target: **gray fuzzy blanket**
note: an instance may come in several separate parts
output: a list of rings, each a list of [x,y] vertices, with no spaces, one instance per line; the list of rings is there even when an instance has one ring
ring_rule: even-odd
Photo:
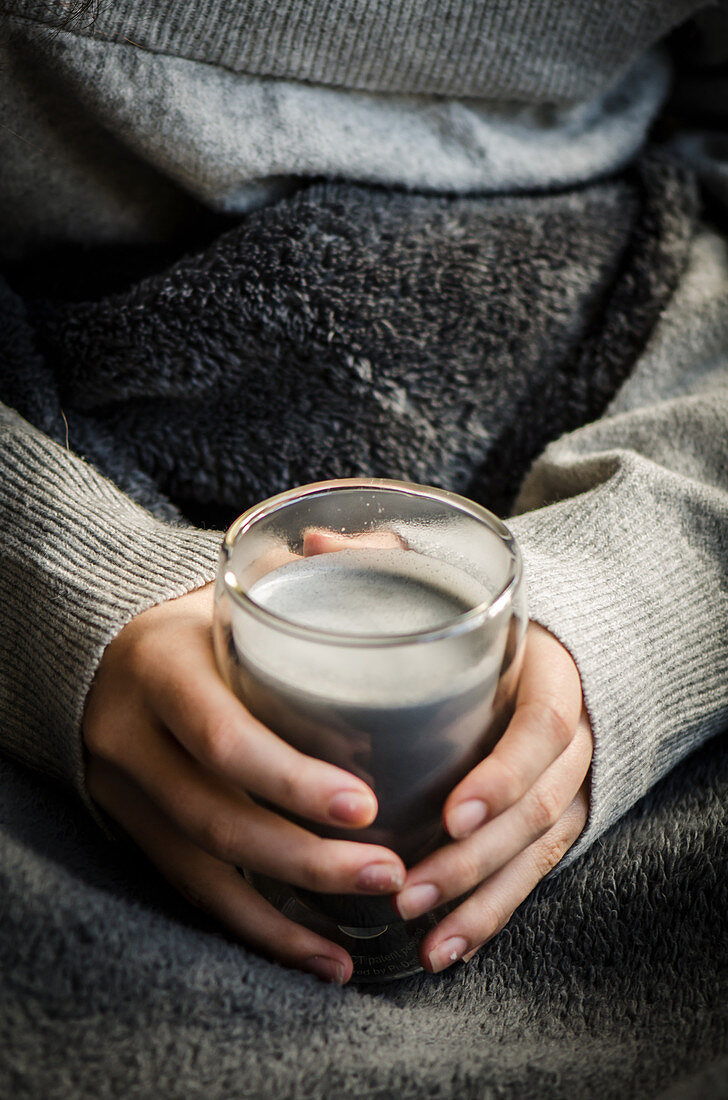
[[[327,475],[394,474],[453,487],[504,511],[531,459],[549,439],[598,415],[631,368],[681,273],[692,230],[695,198],[689,180],[671,164],[648,159],[622,178],[566,194],[486,200],[438,198],[319,184],[252,215],[202,251],[96,300],[60,301],[0,288],[0,397],[55,438],[69,443],[159,514],[216,523],[280,488]],[[133,848],[104,839],[68,795],[7,761],[0,761],[0,1096],[69,1100],[109,1098],[461,1098],[728,1097],[728,741],[720,737],[683,765],[573,866],[540,885],[501,934],[468,965],[381,986],[334,988],[266,961],[225,936],[170,891]]]
[[[87,818],[64,794],[5,762],[0,770],[0,1096],[21,1100],[101,1100],[133,1097],[172,1100],[351,1100],[422,1100],[545,1100],[588,1098],[687,1100],[728,1097],[728,740],[723,736],[684,764],[576,863],[536,890],[500,935],[467,965],[380,986],[333,987],[267,962],[203,923],[130,849],[113,848],[90,828]]]

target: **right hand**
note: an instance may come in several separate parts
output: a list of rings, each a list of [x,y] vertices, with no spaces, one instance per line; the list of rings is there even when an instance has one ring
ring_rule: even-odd
[[[249,885],[237,868],[243,867],[317,892],[389,895],[403,885],[406,870],[400,858],[389,849],[368,843],[323,839],[255,802],[250,794],[309,820],[353,828],[369,826],[377,814],[377,801],[369,786],[347,771],[300,753],[256,720],[225,685],[217,670],[212,643],[213,585],[151,608],[134,618],[106,648],[87,700],[83,728],[87,757],[87,786],[92,797],[133,839],[158,869],[187,899],[215,917],[243,941],[280,962],[344,984],[352,974],[352,961],[346,950],[282,916]]]

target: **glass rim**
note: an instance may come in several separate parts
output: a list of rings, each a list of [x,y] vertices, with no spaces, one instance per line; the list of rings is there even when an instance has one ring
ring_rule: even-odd
[[[496,618],[512,600],[523,574],[522,556],[516,540],[506,524],[489,510],[461,495],[431,486],[393,479],[371,478],[347,478],[309,483],[275,495],[252,506],[235,519],[225,532],[221,548],[221,574],[226,593],[236,603],[265,623],[294,636],[319,643],[371,648],[402,645],[438,640],[467,632]],[[362,489],[380,490],[434,499],[472,517],[500,538],[510,552],[510,562],[506,581],[494,596],[437,627],[403,634],[359,634],[320,629],[294,622],[256,602],[240,585],[230,562],[237,540],[257,522],[301,499]]]

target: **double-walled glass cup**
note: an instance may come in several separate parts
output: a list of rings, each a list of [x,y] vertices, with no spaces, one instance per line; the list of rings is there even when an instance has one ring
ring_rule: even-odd
[[[410,867],[447,840],[440,816],[447,794],[498,741],[512,712],[527,619],[520,553],[507,527],[491,513],[464,498],[434,488],[388,480],[354,479],[308,484],[255,505],[235,521],[224,537],[216,588],[215,645],[218,663],[226,683],[260,721],[300,750],[351,771],[371,786],[380,804],[376,819],[367,829],[339,829],[301,820],[305,827],[323,836],[382,844],[396,851]],[[315,893],[251,873],[254,886],[286,915],[344,946],[352,956],[356,980],[379,980],[404,976],[420,969],[417,950],[421,938],[456,902],[407,923],[399,920],[389,898]]]

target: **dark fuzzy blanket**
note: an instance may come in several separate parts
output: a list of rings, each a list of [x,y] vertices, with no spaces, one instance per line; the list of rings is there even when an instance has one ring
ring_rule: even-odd
[[[5,354],[0,397],[45,431],[84,455],[141,501],[161,512],[168,500],[200,522],[230,520],[247,505],[294,485],[329,477],[384,476],[438,484],[467,494],[504,513],[529,464],[550,439],[598,415],[632,366],[681,271],[692,224],[693,191],[683,172],[669,163],[649,158],[627,177],[559,195],[490,199],[432,197],[333,184],[316,185],[253,214],[207,249],[122,292],[94,302],[63,304],[36,302],[28,308],[38,354],[31,358],[17,334]],[[19,300],[6,300],[6,329],[28,327]]]
[[[636,359],[683,269],[695,202],[689,180],[670,164],[652,160],[617,180],[561,195],[486,200],[434,198],[335,185],[316,185],[252,215],[206,250],[117,293],[86,302],[26,302],[8,289],[0,298],[1,398],[58,440],[69,443],[156,512],[216,523],[270,492],[313,478],[365,474],[409,477],[459,489],[503,511],[532,458],[550,438],[599,414]],[[112,1097],[219,1098],[559,1098],[728,1097],[728,743],[723,737],[684,764],[574,865],[537,888],[503,932],[468,965],[381,986],[333,988],[265,961],[214,929],[170,890],[131,847],[109,845],[64,793],[0,760],[0,1096],[69,1100]]]

